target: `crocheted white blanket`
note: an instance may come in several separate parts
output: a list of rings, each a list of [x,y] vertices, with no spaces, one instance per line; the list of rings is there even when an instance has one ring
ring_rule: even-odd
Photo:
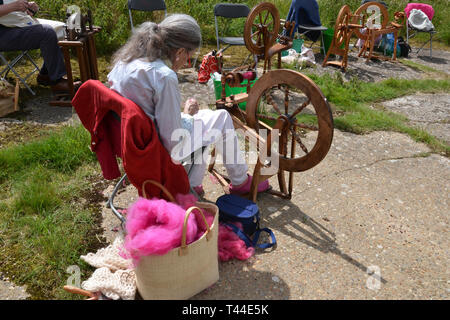
[[[108,298],[116,300],[120,299],[127,300],[134,300],[136,291],[136,278],[134,268],[131,259],[124,259],[119,254],[123,248],[123,244],[124,240],[123,235],[118,235],[112,244],[105,248],[100,249],[95,253],[89,253],[81,258],[90,265],[97,268],[90,278],[81,284],[83,289],[93,292],[100,292]]]

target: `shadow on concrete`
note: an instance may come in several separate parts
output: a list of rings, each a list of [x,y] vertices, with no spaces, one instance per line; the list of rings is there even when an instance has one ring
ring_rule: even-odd
[[[425,56],[424,56],[420,55],[422,56],[417,56],[417,59],[423,60],[425,62],[436,64],[441,64],[439,65],[448,64],[448,60],[446,59],[441,58],[437,57],[432,57],[432,59],[429,55]]]
[[[310,217],[292,202],[288,202],[272,195],[266,194],[263,197],[271,197],[264,200],[272,204],[276,207],[280,208],[281,213],[274,217],[267,218],[271,213],[266,207],[260,206],[261,214],[263,218],[263,224],[270,224],[271,228],[283,233],[288,236],[325,254],[332,254],[342,259],[356,267],[364,273],[368,273],[368,267],[363,264],[339,249],[336,240],[335,234],[317,221]],[[380,280],[384,285],[388,282],[382,278]],[[289,209],[282,209],[288,205]],[[301,222],[300,223],[294,222],[294,219]],[[293,229],[296,231],[291,231]]]
[[[290,299],[290,289],[286,282],[278,276],[269,272],[259,271],[252,268],[251,259],[246,261],[233,260],[219,263],[219,270],[220,278],[218,282],[209,288],[191,298],[193,300],[198,300],[209,299],[218,300],[225,299],[229,300],[240,299],[244,300],[253,299],[261,300],[265,299],[278,300]],[[243,270],[244,266],[247,266],[247,270]]]

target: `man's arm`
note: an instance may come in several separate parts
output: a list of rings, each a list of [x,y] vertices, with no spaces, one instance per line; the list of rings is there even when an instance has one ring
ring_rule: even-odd
[[[17,1],[7,4],[0,5],[0,17],[1,17],[15,11],[21,11],[25,12],[30,8],[30,4],[25,0],[17,0]]]

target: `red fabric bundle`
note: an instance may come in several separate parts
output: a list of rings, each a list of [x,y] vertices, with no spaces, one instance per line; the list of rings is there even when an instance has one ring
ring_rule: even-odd
[[[82,123],[91,135],[91,149],[96,153],[104,175],[105,179],[114,179],[120,176],[116,156],[122,157],[125,171],[131,183],[138,189],[139,195],[143,196],[142,185],[146,180],[158,181],[173,195],[189,193],[189,182],[187,174],[183,166],[174,163],[169,154],[160,141],[153,121],[145,114],[141,108],[132,101],[123,97],[116,92],[104,86],[99,80],[88,80],[80,87],[72,101],[74,107]],[[146,188],[147,197],[167,198],[158,187],[148,184]],[[120,119],[120,123],[113,117],[112,110]]]
[[[217,57],[212,53],[214,52],[209,53],[203,57],[202,63],[199,69],[198,74],[198,82],[201,83],[206,83],[210,78],[210,74],[219,71],[219,66],[218,57]]]

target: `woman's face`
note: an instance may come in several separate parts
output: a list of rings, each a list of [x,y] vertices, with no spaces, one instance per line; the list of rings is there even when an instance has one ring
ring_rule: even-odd
[[[189,51],[185,48],[181,48],[177,49],[173,57],[172,62],[172,69],[176,72],[187,63],[187,61],[191,58],[193,51]]]

